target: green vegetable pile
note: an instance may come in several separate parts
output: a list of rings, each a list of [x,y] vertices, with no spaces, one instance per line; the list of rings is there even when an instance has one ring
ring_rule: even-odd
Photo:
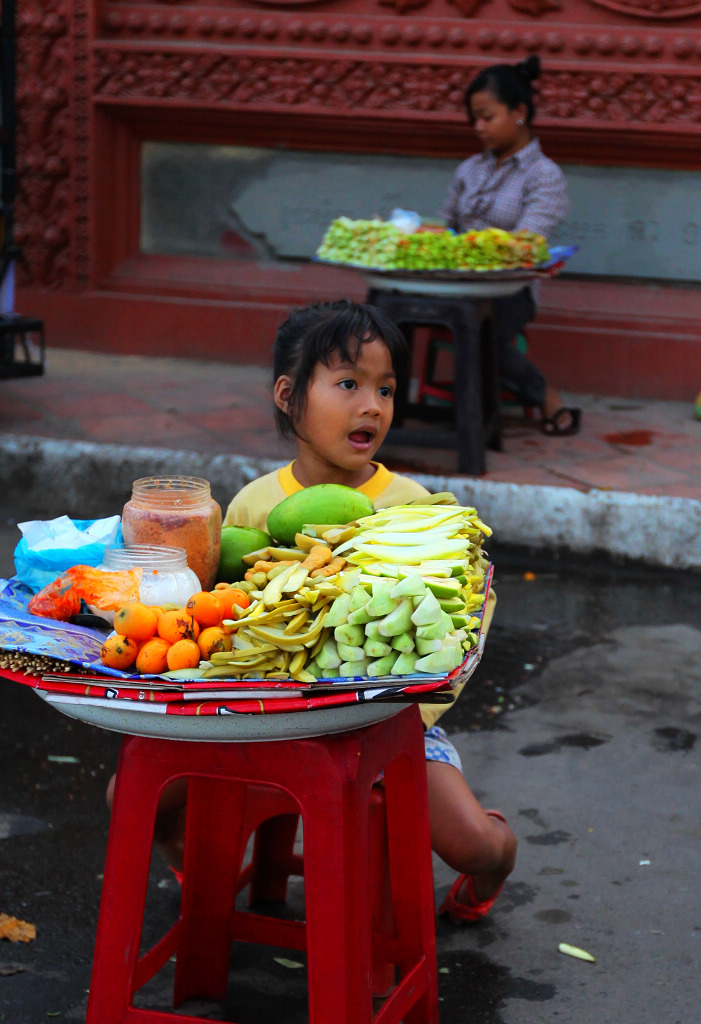
[[[359,520],[354,536],[334,549],[361,570],[357,584],[335,598],[323,626],[329,633],[306,668],[315,677],[404,675],[416,673],[449,673],[460,665],[466,652],[477,644],[480,620],[474,613],[483,606],[485,575],[489,565],[482,550],[482,540],[492,532],[479,518],[475,509],[441,502],[455,501],[453,495],[438,495],[435,504],[412,504],[385,509]]]
[[[345,216],[334,220],[328,229],[316,255],[331,262],[392,270],[484,270],[530,268],[547,261],[549,257],[547,242],[543,236],[527,231],[509,232],[494,228],[457,234],[450,231],[420,231],[407,235],[390,223],[379,220],[351,220]]]
[[[318,257],[334,262],[389,269],[395,266],[397,247],[401,238],[405,236],[392,224],[378,219],[354,221],[346,217],[340,217],[333,221],[327,231],[317,252]]]

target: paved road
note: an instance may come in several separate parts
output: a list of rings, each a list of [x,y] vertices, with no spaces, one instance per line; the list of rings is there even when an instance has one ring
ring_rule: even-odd
[[[481,924],[460,929],[437,922],[441,1024],[697,1024],[701,926],[698,867],[701,826],[698,729],[701,718],[701,596],[697,577],[668,576],[660,572],[619,575],[603,566],[589,566],[588,574],[546,564],[514,563],[503,551],[496,556],[499,611],[475,683],[443,720],[463,758],[466,774],[485,805],[502,807],[520,838],[518,865],[491,915]],[[44,1024],[49,1018],[80,1023],[84,1018],[108,821],[102,794],[116,759],[120,737],[65,718],[18,685],[0,681],[0,910],[37,924],[37,941],[24,945],[0,942],[0,1020],[16,1024]],[[190,1005],[190,1012],[253,1024],[276,1020],[297,1024],[306,1019],[303,972],[274,961],[279,952],[254,947],[233,966],[226,1006]],[[154,936],[177,915],[178,888],[155,856],[149,884],[147,937]],[[0,527],[0,575],[10,573],[15,531]],[[143,990],[143,1005],[167,1006],[167,978]],[[560,941],[582,947],[597,957],[594,965],[558,953]],[[439,861],[434,862],[436,899],[439,903],[453,876]],[[523,569],[536,571],[535,581],[524,581]]]

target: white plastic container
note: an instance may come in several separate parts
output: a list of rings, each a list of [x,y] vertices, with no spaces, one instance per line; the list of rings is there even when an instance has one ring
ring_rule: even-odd
[[[188,567],[185,549],[178,547],[147,545],[133,545],[117,548],[109,548],[105,550],[103,561],[99,568],[106,571],[117,571],[140,567],[143,571],[138,600],[147,605],[177,604],[184,607],[189,597],[201,590],[200,582],[195,572]],[[115,613],[90,605],[89,610],[113,623]]]

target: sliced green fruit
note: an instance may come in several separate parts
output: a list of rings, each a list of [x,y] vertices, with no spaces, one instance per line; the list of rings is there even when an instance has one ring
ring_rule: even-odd
[[[369,662],[367,668],[367,674],[369,678],[390,674],[397,659],[395,652],[394,652],[374,661]]]
[[[397,607],[380,621],[379,633],[383,636],[396,636],[409,630],[412,625],[411,619],[412,609],[412,604],[410,599],[404,598]]]
[[[362,647],[365,640],[365,632],[362,625],[347,623],[334,628],[334,638],[336,642],[351,646]],[[353,660],[348,657],[343,660]]]
[[[363,646],[354,646],[346,644],[342,642],[337,642],[337,649],[339,657],[343,662],[358,662],[364,660],[366,657]]]
[[[347,622],[347,617],[351,602],[351,594],[346,592],[335,598],[325,621],[326,626],[332,628],[343,625]]]
[[[392,651],[391,645],[379,639],[367,639],[364,644],[363,648],[367,657],[369,658],[376,659],[383,657]]]
[[[412,674],[415,670],[415,664],[419,655],[415,652],[402,652],[396,660],[391,670],[393,675],[407,675]]]
[[[403,653],[409,653],[413,651],[415,646],[415,639],[413,630],[408,630],[391,638],[391,645],[393,649]]]
[[[440,621],[443,613],[436,596],[429,590],[418,605],[411,614],[411,621],[417,626],[426,625]]]

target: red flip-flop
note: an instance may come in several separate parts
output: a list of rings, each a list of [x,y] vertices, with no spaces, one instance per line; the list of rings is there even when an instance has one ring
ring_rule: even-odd
[[[449,891],[439,909],[439,915],[448,915],[453,924],[472,923],[485,917],[495,902],[503,887],[503,883],[491,897],[483,901],[477,900],[475,896],[473,876],[460,874]],[[467,884],[468,903],[458,902],[456,898],[459,890],[466,881]]]
[[[453,924],[472,923],[481,919],[487,915],[503,888],[504,882],[488,899],[480,901],[476,898],[474,887],[474,875],[460,874],[454,882],[439,909],[439,915],[448,915]],[[457,894],[465,882],[467,883],[467,891],[468,903],[457,901]],[[488,809],[485,813],[502,821],[507,821],[500,812]]]

